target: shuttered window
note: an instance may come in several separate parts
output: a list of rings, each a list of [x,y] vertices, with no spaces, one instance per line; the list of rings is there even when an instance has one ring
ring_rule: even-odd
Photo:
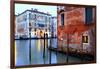
[[[86,7],[85,10],[85,23],[87,24],[91,24],[93,20],[93,8],[91,7]]]
[[[64,14],[61,14],[61,26],[64,26]]]

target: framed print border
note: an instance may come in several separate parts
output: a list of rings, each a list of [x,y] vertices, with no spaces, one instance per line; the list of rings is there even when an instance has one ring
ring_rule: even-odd
[[[35,67],[39,67],[48,66],[52,66],[65,65],[70,65],[81,64],[85,64],[96,63],[96,46],[95,47],[95,51],[94,55],[95,55],[94,61],[89,62],[77,63],[64,63],[50,64],[41,64],[31,65],[27,65],[15,66],[15,51],[14,40],[15,36],[14,38],[15,34],[14,36],[15,30],[14,32],[15,24],[14,26],[15,14],[14,16],[15,10],[15,3],[22,4],[30,4],[43,5],[47,5],[60,6],[58,5],[63,6],[72,6],[83,7],[87,6],[86,7],[90,6],[88,7],[94,7],[95,9],[95,25],[96,23],[96,6],[94,5],[85,5],[75,4],[71,4],[59,3],[55,3],[45,2],[41,2],[29,1],[25,1],[15,0],[11,0],[10,3],[10,63],[11,61],[10,65],[11,69],[18,68],[22,68]],[[96,28],[96,24],[95,27]],[[96,29],[94,30],[96,31]],[[95,43],[96,44],[96,40]],[[96,35],[95,36],[96,38]]]

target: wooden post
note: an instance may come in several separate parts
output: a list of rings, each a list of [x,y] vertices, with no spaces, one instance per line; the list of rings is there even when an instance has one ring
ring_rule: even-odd
[[[83,32],[82,34],[82,39],[81,42],[82,50],[81,54],[82,52],[81,57],[82,62],[83,61],[83,57],[84,59],[83,54],[83,49],[84,51],[83,46]]]
[[[47,44],[46,43],[48,49],[48,34],[46,32],[46,38],[47,38],[46,42]]]
[[[29,43],[30,41],[29,46],[29,53],[30,65],[31,63],[31,37],[30,39]]]
[[[45,32],[44,34],[44,43],[43,54],[43,58],[45,58]]]
[[[49,62],[51,65],[51,50],[49,51],[50,53],[49,58]],[[52,47],[51,43],[52,45],[52,40],[51,39],[53,38],[50,38],[50,48],[52,48],[51,45]]]
[[[67,34],[67,47],[66,56],[66,60],[68,64],[68,59],[69,47],[69,34]]]

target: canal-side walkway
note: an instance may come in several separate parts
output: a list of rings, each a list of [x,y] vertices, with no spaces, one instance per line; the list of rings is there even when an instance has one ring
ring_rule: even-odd
[[[76,50],[72,51],[72,50],[69,49],[71,48],[68,49],[65,47],[61,49],[55,48],[51,46],[51,47],[48,48],[48,49],[57,53],[58,52],[66,55],[67,53],[67,55],[77,57],[82,59],[85,60],[93,61],[94,59],[94,55],[90,54],[91,53],[81,52],[83,51],[79,52]]]

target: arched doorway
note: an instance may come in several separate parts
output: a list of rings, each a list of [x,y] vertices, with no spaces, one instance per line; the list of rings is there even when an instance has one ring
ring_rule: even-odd
[[[40,30],[40,38],[44,37],[43,36],[43,32],[44,31]]]

